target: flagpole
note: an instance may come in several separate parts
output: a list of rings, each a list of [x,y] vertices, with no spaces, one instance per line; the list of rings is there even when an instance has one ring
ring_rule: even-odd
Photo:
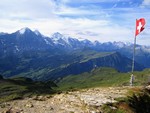
[[[134,40],[133,54],[132,67],[131,74],[132,72],[130,79],[130,84],[132,87],[134,80],[134,75],[133,74],[135,66],[135,56],[136,42],[136,37],[138,34],[144,30],[145,20],[144,18],[141,18],[137,20],[136,18],[136,28]]]
[[[136,41],[136,35],[138,34],[135,34],[134,40],[133,53],[132,66],[132,68],[131,73],[132,73],[130,77],[130,86],[133,86],[134,78],[133,71],[134,73],[135,61],[135,55]],[[136,20],[136,29],[137,27],[137,18]]]
[[[136,37],[135,35],[134,41],[133,54],[132,67],[132,73],[133,75],[135,64],[135,54],[136,42]]]
[[[130,86],[133,86],[134,78],[133,71],[134,73],[135,61],[135,54],[136,42],[136,37],[135,35],[134,42],[133,53],[132,66],[132,70],[131,71],[132,73],[130,77]]]

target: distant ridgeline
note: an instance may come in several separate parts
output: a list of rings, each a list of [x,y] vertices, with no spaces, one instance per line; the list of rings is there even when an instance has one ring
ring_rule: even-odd
[[[89,72],[96,67],[111,67],[116,69],[121,72],[127,72],[131,71],[132,55],[132,50],[133,46],[132,44],[128,44],[121,42],[113,42],[101,43],[97,41],[92,42],[86,39],[84,40],[80,40],[73,38],[65,36],[59,33],[54,33],[51,37],[47,37],[43,35],[38,31],[32,31],[28,28],[24,28],[15,32],[11,34],[3,33],[0,34],[0,73],[6,78],[15,76],[16,77],[27,77],[31,78],[35,80],[56,80],[64,77],[68,75],[73,75],[80,74],[85,72]],[[145,68],[149,68],[150,66],[150,59],[150,47],[137,45],[136,55],[135,60],[136,60],[135,65],[135,70],[141,71]]]

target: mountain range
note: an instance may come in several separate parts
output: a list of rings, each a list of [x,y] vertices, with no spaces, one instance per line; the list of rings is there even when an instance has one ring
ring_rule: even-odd
[[[64,77],[64,76],[78,74],[85,72],[89,72],[93,69],[97,67],[112,67],[116,69],[121,72],[127,72],[131,71],[131,67],[133,50],[133,44],[129,43],[117,42],[110,42],[102,43],[98,41],[91,42],[91,41],[86,39],[82,40],[68,36],[63,35],[57,32],[50,36],[45,36],[38,31],[33,31],[28,28],[22,28],[22,29],[10,34],[6,33],[0,33],[0,74],[7,78],[7,77],[20,76],[24,76],[32,78],[36,80],[47,80],[51,79],[54,80],[58,80]],[[150,59],[150,47],[148,46],[136,45],[135,70],[139,71],[150,67],[150,62],[148,62]]]

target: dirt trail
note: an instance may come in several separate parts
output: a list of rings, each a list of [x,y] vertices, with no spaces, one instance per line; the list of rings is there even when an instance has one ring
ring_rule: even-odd
[[[120,97],[124,97],[126,94],[129,88],[130,87],[110,87],[108,88],[96,88],[84,89],[79,91],[69,92],[65,93],[57,94],[51,97],[52,96],[41,96],[23,99],[24,100],[16,100],[9,102],[4,103],[0,105],[0,113],[6,113],[10,108],[10,111],[14,111],[11,113],[17,113],[15,112],[24,113],[96,113],[100,112],[101,105],[108,102],[115,102],[115,100],[113,99]]]

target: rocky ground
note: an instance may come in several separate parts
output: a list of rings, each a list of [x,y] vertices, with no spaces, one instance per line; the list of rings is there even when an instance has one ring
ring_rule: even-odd
[[[122,97],[124,97],[126,94],[129,88],[130,87],[110,87],[108,88],[97,88],[85,89],[78,91],[69,92],[58,94],[56,94],[52,96],[47,95],[45,96],[36,96],[31,98],[27,98],[20,100],[13,100],[13,101],[0,104],[0,113],[100,113],[101,109],[101,105],[108,102],[115,102],[115,98]]]

